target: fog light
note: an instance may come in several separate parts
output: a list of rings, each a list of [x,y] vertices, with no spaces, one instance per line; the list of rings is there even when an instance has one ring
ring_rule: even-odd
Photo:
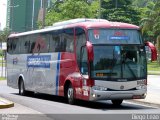
[[[94,97],[96,97],[96,94],[91,95]]]
[[[136,89],[138,90],[142,89],[146,89],[146,86],[144,85],[140,86],[137,86]]]
[[[147,93],[146,93],[142,96],[146,97],[147,95]]]

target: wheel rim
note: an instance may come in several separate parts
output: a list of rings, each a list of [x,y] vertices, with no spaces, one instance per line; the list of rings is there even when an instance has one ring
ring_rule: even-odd
[[[73,100],[73,89],[71,88],[68,89],[68,94],[67,94],[69,102]]]

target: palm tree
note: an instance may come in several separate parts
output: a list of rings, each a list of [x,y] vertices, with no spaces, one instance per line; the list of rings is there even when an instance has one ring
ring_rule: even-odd
[[[147,10],[145,12],[146,15],[149,15],[147,16],[146,17],[142,19],[141,23],[142,29],[142,31],[145,35],[145,33],[149,36],[154,36],[155,38],[158,37],[160,30],[160,16],[159,18],[160,14],[160,6],[159,8],[160,4],[160,1],[158,0],[157,1],[156,3],[150,2],[149,3],[147,7]]]

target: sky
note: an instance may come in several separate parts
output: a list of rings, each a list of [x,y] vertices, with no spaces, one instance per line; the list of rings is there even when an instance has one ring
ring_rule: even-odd
[[[0,30],[4,30],[2,29],[6,27],[6,18],[7,14],[6,16],[7,10],[7,0],[0,0]]]

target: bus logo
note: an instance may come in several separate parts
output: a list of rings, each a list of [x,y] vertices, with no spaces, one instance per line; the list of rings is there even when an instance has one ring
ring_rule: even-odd
[[[121,90],[125,88],[124,87],[122,84],[120,87]]]
[[[50,68],[50,64],[51,56],[49,55],[41,55],[39,56],[28,56],[27,59],[27,67],[41,68]]]
[[[100,35],[99,30],[93,30],[94,35],[95,39],[99,39],[99,33]]]

